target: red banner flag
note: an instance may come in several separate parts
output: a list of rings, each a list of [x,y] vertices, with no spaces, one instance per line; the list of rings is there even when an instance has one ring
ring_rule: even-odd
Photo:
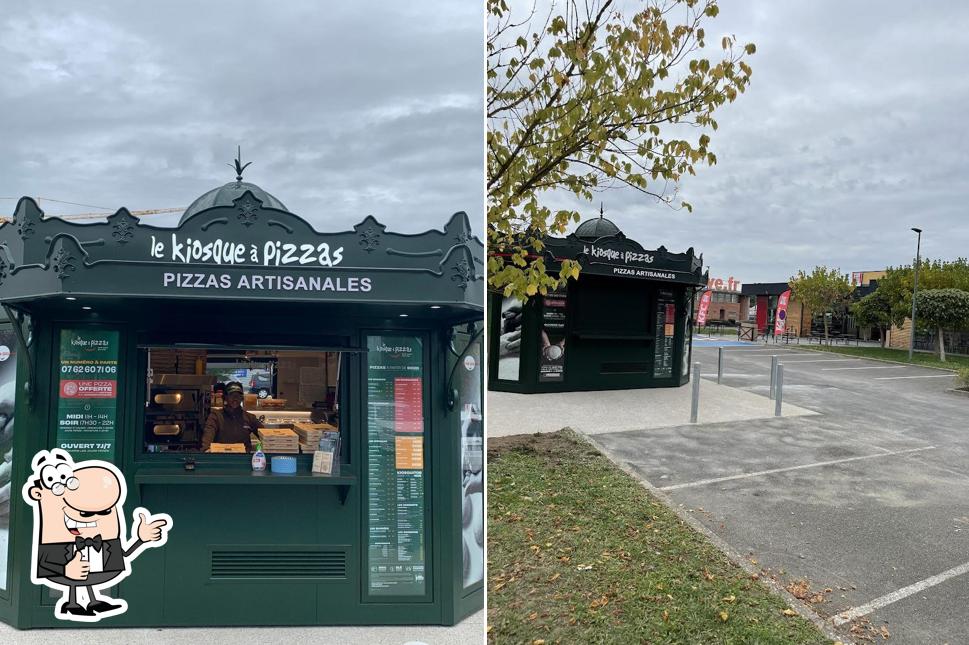
[[[779,298],[775,318],[774,336],[781,335],[785,332],[786,326],[787,310],[791,292],[790,290],[786,290]]]
[[[711,299],[711,291],[707,290],[702,294],[697,315],[696,324],[698,326],[702,326],[706,324],[707,313]]]

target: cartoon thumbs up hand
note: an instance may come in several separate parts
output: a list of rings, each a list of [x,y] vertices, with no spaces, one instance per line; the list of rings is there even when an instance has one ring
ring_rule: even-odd
[[[147,542],[159,542],[163,543],[167,538],[167,533],[171,526],[171,518],[164,514],[149,516],[147,512],[143,509],[139,509],[136,513],[138,520],[137,536],[140,541]]]
[[[65,577],[74,580],[86,580],[89,572],[90,563],[82,559],[82,551],[76,551],[73,558],[65,566]]]

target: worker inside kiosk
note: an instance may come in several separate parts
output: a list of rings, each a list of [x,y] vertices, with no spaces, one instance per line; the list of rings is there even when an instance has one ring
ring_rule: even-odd
[[[263,426],[258,418],[253,414],[242,409],[244,389],[241,383],[234,381],[226,384],[223,393],[223,409],[211,409],[205,424],[201,441],[201,449],[205,452],[209,452],[213,442],[221,444],[230,444],[243,443],[247,452],[252,452],[252,445],[250,435],[255,434]]]
[[[147,349],[148,357],[144,427],[145,452],[169,452],[248,453],[259,445],[267,453],[313,453],[322,438],[338,440],[340,427],[338,395],[342,362],[340,352],[301,350],[244,350],[153,347]]]

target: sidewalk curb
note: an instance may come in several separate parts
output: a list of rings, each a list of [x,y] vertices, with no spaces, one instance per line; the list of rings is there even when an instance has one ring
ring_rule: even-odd
[[[815,625],[824,636],[835,642],[852,643],[848,638],[836,632],[831,624],[820,616],[807,604],[797,598],[776,581],[760,575],[760,570],[751,563],[724,540],[709,529],[691,514],[676,505],[672,499],[636,472],[628,462],[618,461],[592,436],[566,428],[589,443],[611,462],[638,482],[684,522],[707,539],[722,552],[732,562],[751,575],[755,574],[759,576],[758,581],[763,583],[774,593],[782,599],[803,618]]]

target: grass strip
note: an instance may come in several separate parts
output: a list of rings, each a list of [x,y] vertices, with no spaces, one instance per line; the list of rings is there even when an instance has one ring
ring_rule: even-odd
[[[944,363],[936,355],[923,352],[914,352],[912,361],[908,361],[908,350],[904,350],[875,347],[854,347],[818,345],[803,345],[797,345],[797,349],[809,349],[815,351],[819,351],[902,364],[908,364],[955,371],[964,368],[969,368],[969,357],[949,355]]]
[[[488,638],[490,643],[543,645],[581,643],[830,643],[812,624],[793,613],[782,600],[726,556],[575,433],[565,430],[556,433],[488,439]]]

